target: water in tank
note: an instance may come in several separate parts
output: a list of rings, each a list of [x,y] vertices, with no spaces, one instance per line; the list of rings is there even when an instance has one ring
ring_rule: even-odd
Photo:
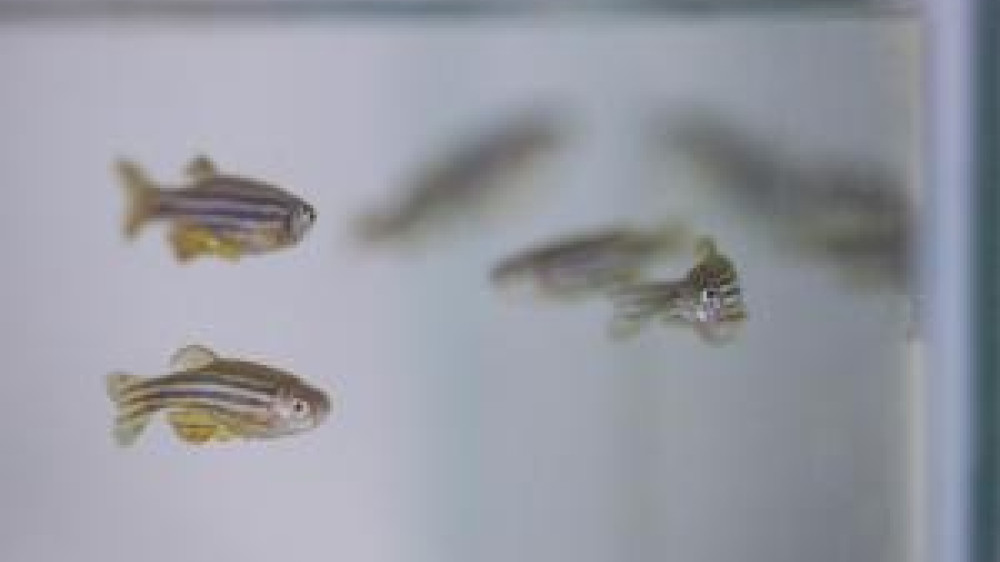
[[[0,29],[0,167],[4,396],[0,410],[0,557],[9,562],[220,560],[480,561],[899,562],[918,559],[921,373],[912,357],[922,341],[919,294],[912,277],[920,190],[921,29],[918,13],[875,2],[808,2],[796,7],[730,2],[575,7],[557,3],[480,6],[472,3],[79,2],[6,5]]]

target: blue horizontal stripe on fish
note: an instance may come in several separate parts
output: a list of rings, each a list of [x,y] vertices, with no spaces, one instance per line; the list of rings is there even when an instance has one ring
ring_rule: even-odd
[[[276,205],[244,205],[225,202],[211,201],[188,202],[180,200],[168,200],[160,201],[157,207],[158,213],[167,215],[196,216],[228,216],[241,219],[256,220],[264,220],[283,219],[291,213],[290,209]]]
[[[259,393],[261,397],[254,397],[239,392],[193,388],[194,389],[157,389],[131,396],[122,405],[127,407],[146,403],[190,400],[195,401],[202,400],[219,404],[229,404],[238,406],[261,407],[268,407],[271,403],[270,396],[265,393]]]
[[[123,395],[126,397],[137,392],[161,389],[167,389],[177,386],[188,386],[205,385],[211,387],[226,389],[237,389],[253,392],[272,393],[277,391],[278,386],[276,382],[261,378],[250,377],[236,374],[229,374],[197,371],[199,372],[182,372],[155,379],[148,379],[128,387]]]

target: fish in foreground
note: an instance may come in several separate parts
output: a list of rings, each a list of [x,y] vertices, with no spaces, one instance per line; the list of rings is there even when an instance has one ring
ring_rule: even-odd
[[[635,335],[649,319],[658,318],[667,323],[691,326],[706,343],[718,344],[727,343],[735,337],[737,329],[747,317],[746,310],[735,265],[728,257],[719,252],[713,239],[709,237],[702,237],[697,243],[696,251],[698,262],[683,278],[676,280],[642,283],[622,288],[612,293],[611,297],[614,308],[614,315],[610,328],[613,337],[619,339]]]
[[[490,273],[492,284],[501,288],[528,285],[534,287],[544,297],[569,298],[606,291],[614,287],[637,281],[646,265],[655,259],[678,251],[688,237],[687,229],[676,223],[669,223],[657,228],[647,230],[623,227],[613,227],[558,239],[504,259]]]
[[[533,167],[535,163],[557,145],[562,135],[560,120],[549,114],[531,113],[514,119],[501,128],[463,145],[454,153],[430,165],[418,175],[409,191],[402,193],[398,201],[380,210],[362,216],[358,226],[360,238],[365,242],[376,243],[420,236],[421,231],[436,220],[452,213],[468,211],[479,208],[486,200],[506,192],[517,184],[520,174]]]
[[[221,358],[206,347],[196,345],[186,347],[177,352],[171,361],[172,374],[151,378],[123,373],[111,373],[107,379],[107,389],[118,410],[113,433],[118,444],[122,446],[132,445],[155,414],[163,410],[176,435],[185,442],[196,444],[234,439],[270,439],[303,432],[319,426],[329,414],[330,402],[325,393],[287,372],[257,363],[242,360]]]
[[[121,160],[116,164],[127,195],[127,210],[124,229],[126,238],[134,238],[145,225],[152,221],[165,221],[171,224],[170,241],[178,260],[184,262],[200,256],[212,255],[235,261],[244,255],[268,252],[298,244],[317,218],[313,207],[298,197],[280,188],[260,181],[220,173],[208,158],[199,155],[186,169],[191,183],[185,187],[164,188],[151,181],[138,165],[128,160]]]

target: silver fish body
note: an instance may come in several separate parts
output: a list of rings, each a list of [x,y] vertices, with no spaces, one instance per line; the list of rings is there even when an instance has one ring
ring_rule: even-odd
[[[646,230],[616,227],[559,239],[508,257],[497,264],[489,275],[494,285],[504,287],[519,284],[531,284],[543,295],[553,297],[572,297],[584,294],[602,292],[637,279],[645,265],[656,257],[676,251],[686,236],[685,228],[675,225],[670,225],[654,230]]]
[[[257,363],[235,359],[222,359],[202,346],[190,346],[179,351],[172,363],[176,372],[153,378],[117,373],[108,376],[108,391],[118,410],[115,426],[116,441],[123,446],[132,444],[154,415],[162,411],[171,413],[170,421],[179,437],[189,442],[202,442],[217,438],[269,439],[307,431],[319,425],[329,415],[330,403],[325,393],[285,371]],[[194,419],[200,420],[201,429],[209,429],[201,438],[193,437],[191,425]],[[173,414],[187,415],[183,419]]]

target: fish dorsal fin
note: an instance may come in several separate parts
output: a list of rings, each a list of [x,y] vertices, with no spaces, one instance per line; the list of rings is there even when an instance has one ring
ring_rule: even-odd
[[[704,261],[713,256],[718,255],[717,245],[714,238],[710,236],[700,236],[695,243],[695,256],[698,261]]]
[[[186,174],[196,182],[201,182],[219,175],[216,166],[213,161],[204,155],[199,155],[191,160],[186,169]]]
[[[209,348],[199,345],[189,345],[177,351],[171,359],[170,366],[174,371],[182,371],[193,370],[203,368],[217,361],[218,357]]]

